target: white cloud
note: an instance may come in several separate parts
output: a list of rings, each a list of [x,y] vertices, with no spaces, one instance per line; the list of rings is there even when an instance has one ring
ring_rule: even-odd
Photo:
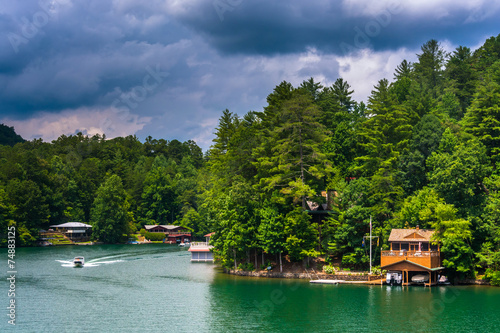
[[[377,52],[367,49],[360,52],[356,56],[352,56],[339,58],[340,68],[340,74],[351,86],[354,91],[353,98],[358,101],[363,101],[366,103],[369,95],[378,81],[385,78],[392,82],[395,68],[405,59],[410,62],[418,60],[416,55],[421,50],[409,50],[404,47],[394,52],[389,51]]]
[[[80,108],[72,110],[66,110],[57,114],[41,112],[27,120],[14,120],[5,118],[0,121],[14,127],[16,132],[24,138],[29,140],[37,138],[41,138],[45,141],[51,141],[57,139],[61,134],[69,135],[81,132],[90,136],[97,134],[106,134],[107,139],[122,136],[133,135],[151,121],[151,117],[142,117],[120,110],[112,108],[104,109]]]

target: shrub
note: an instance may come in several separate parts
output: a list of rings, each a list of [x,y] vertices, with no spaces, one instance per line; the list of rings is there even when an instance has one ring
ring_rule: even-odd
[[[491,285],[496,286],[500,286],[500,271],[494,271],[490,268],[486,270],[485,275],[486,279],[490,281]]]
[[[146,232],[145,234],[145,238],[151,241],[161,241],[165,238],[165,234],[161,233],[154,233]]]
[[[147,233],[145,229],[143,227],[139,232],[141,236],[145,236],[146,232]]]
[[[335,271],[334,267],[330,265],[327,265],[323,266],[323,271],[328,274],[333,274]]]
[[[253,263],[241,263],[238,265],[238,269],[240,270],[249,271],[253,271],[255,268],[253,264]]]

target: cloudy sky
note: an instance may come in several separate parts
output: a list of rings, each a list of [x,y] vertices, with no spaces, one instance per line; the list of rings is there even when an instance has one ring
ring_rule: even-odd
[[[266,103],[266,96],[284,79],[296,85],[311,77],[327,86],[342,76],[354,88],[356,101],[365,101],[375,83],[382,78],[392,79],[394,68],[404,59],[414,61],[421,45],[430,39],[437,39],[446,50],[451,51],[461,44],[475,49],[488,38],[500,34],[500,1],[472,0],[337,0],[274,0],[26,0],[20,1],[0,0],[0,122],[13,127],[26,139],[41,138],[48,142],[63,134],[74,134],[79,131],[89,135],[105,133],[107,137],[135,135],[142,140],[148,136],[167,139],[194,140],[205,150],[210,146],[218,119],[225,108],[240,115],[252,110],[260,111]]]

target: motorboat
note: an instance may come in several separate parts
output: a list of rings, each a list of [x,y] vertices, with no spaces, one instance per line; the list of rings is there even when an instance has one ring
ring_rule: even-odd
[[[438,284],[443,285],[450,285],[450,283],[447,278],[446,276],[442,275],[443,276],[438,276]]]
[[[74,267],[83,267],[84,265],[84,257],[78,256],[79,257],[75,257],[73,261]]]
[[[187,245],[184,243],[179,243],[178,246],[180,247],[184,247]]]
[[[417,283],[424,283],[429,281],[429,276],[427,275],[418,274],[418,275],[413,276],[411,279],[412,282]]]
[[[402,281],[402,274],[397,273],[393,273],[389,272],[386,276],[386,280],[387,284],[394,285],[400,285]]]

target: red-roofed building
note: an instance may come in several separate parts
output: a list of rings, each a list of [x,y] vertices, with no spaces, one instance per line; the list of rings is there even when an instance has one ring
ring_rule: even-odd
[[[180,243],[189,242],[191,239],[191,231],[185,227],[173,225],[145,225],[144,227],[147,232],[156,233],[164,233],[166,237],[164,242],[173,243]]]

